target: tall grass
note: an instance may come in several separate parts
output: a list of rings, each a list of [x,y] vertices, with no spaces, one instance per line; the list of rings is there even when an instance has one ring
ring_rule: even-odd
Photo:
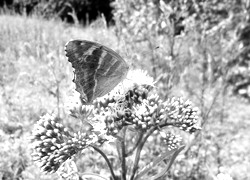
[[[85,39],[98,41],[112,47],[116,47],[116,41],[114,35],[108,29],[73,27],[58,21],[46,21],[37,17],[12,16],[8,15],[0,15],[0,45],[1,71],[3,87],[6,91],[6,95],[11,96],[11,99],[17,99],[16,103],[21,103],[24,110],[28,107],[34,109],[36,113],[41,114],[38,112],[43,106],[45,111],[53,111],[55,103],[52,101],[57,99],[50,97],[51,101],[48,101],[49,96],[56,97],[55,91],[54,91],[58,84],[60,84],[60,88],[67,88],[72,83],[70,82],[73,76],[72,70],[64,55],[64,44],[71,39]],[[44,99],[40,96],[44,94]]]
[[[65,117],[64,105],[67,100],[66,93],[75,88],[72,82],[73,76],[73,71],[70,64],[64,55],[64,44],[71,39],[85,39],[98,41],[111,47],[115,48],[117,43],[115,37],[112,32],[106,28],[95,26],[87,28],[73,26],[57,21],[47,21],[35,16],[31,17],[12,15],[0,15],[0,95],[0,125],[1,129],[0,156],[0,179],[4,178],[17,179],[23,177],[26,179],[57,179],[53,176],[42,176],[30,160],[30,152],[27,148],[28,142],[27,138],[30,134],[32,126],[37,119],[43,114],[47,112],[57,112],[61,117]]]

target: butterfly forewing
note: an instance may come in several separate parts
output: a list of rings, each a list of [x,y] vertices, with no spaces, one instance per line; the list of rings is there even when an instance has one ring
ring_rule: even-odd
[[[92,102],[95,98],[100,97],[106,94],[112,90],[126,75],[128,71],[128,67],[127,63],[123,60],[121,56],[111,49],[107,47],[97,43],[89,41],[83,40],[74,40],[68,42],[65,47],[66,55],[68,59],[72,64],[72,66],[75,70],[75,77],[74,81],[76,85],[76,90],[80,93],[82,98],[85,99],[87,104]]]

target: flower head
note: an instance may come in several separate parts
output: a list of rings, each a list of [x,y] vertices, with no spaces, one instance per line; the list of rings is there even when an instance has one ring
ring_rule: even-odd
[[[35,126],[32,137],[34,153],[32,155],[34,160],[38,162],[43,171],[48,172],[56,172],[60,165],[68,159],[69,159],[73,156],[80,151],[84,149],[90,144],[96,141],[95,136],[84,133],[72,133],[59,122],[60,119],[54,115],[47,114],[39,120]]]
[[[174,126],[189,132],[194,132],[200,128],[197,125],[198,118],[197,113],[197,109],[192,107],[190,101],[185,101],[181,98],[172,98],[165,101],[161,100],[159,96],[151,91],[154,87],[153,78],[149,77],[145,72],[139,70],[135,71],[130,71],[127,78],[108,94],[100,98],[96,99],[91,107],[91,115],[90,122],[94,129],[99,129],[103,134],[114,136],[125,126],[131,126],[140,131],[146,131],[152,128],[170,126]],[[87,106],[83,105],[82,109],[86,109]]]

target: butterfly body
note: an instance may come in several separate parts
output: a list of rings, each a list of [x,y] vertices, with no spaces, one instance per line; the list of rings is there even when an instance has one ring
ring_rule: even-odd
[[[72,66],[75,70],[75,77],[73,81],[76,85],[76,90],[81,94],[81,98],[86,104],[90,104],[95,99],[104,95],[108,93],[126,77],[129,67],[126,63],[121,56],[111,49],[98,43],[90,41],[82,40],[74,40],[68,42],[65,47],[66,56],[68,57],[68,61],[71,62]]]

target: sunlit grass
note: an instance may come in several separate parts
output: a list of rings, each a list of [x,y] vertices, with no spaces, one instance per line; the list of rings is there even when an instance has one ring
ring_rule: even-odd
[[[73,85],[72,80],[73,72],[70,64],[64,56],[64,46],[66,42],[72,39],[85,39],[98,41],[112,47],[116,47],[116,40],[114,35],[112,35],[112,30],[103,27],[87,28],[71,26],[65,23],[58,21],[47,21],[37,17],[12,16],[8,15],[0,15],[0,40],[0,58],[2,79],[5,90],[12,100],[23,105],[24,110],[29,107],[38,111],[41,106],[50,111],[54,110],[53,106],[57,103],[51,103],[57,100],[56,88],[60,87],[60,91],[65,88],[69,90],[69,84]],[[1,113],[5,114],[7,110],[3,108]],[[50,101],[47,100],[49,97]],[[25,112],[23,115],[26,116]]]
[[[105,27],[91,26],[87,28],[69,25],[58,20],[54,20],[47,21],[36,16],[30,17],[15,15],[16,16],[6,15],[0,15],[0,80],[1,86],[0,107],[0,124],[17,123],[22,124],[22,138],[27,139],[34,122],[44,113],[55,111],[59,113],[61,117],[65,117],[64,106],[67,97],[66,95],[74,86],[72,82],[73,76],[73,71],[71,65],[64,55],[64,46],[66,42],[72,39],[84,39],[97,41],[113,48],[117,48],[117,41],[112,30]],[[39,168],[35,167],[30,161],[29,152],[27,146],[28,141],[22,141],[26,144],[21,145],[19,140],[13,146],[9,146],[10,136],[3,134],[1,143],[1,147],[5,147],[0,153],[1,158],[0,169],[9,173],[8,177],[16,178],[15,171],[19,171],[22,166],[15,166],[17,162],[21,164],[25,161],[24,168],[21,172],[25,179],[56,179],[55,176],[45,176],[40,174]],[[20,134],[13,133],[14,138],[20,138]],[[13,169],[10,170],[7,164],[10,166],[15,165]],[[10,130],[16,127],[9,126]],[[1,129],[6,127],[1,125]],[[18,154],[15,156],[12,154]]]

